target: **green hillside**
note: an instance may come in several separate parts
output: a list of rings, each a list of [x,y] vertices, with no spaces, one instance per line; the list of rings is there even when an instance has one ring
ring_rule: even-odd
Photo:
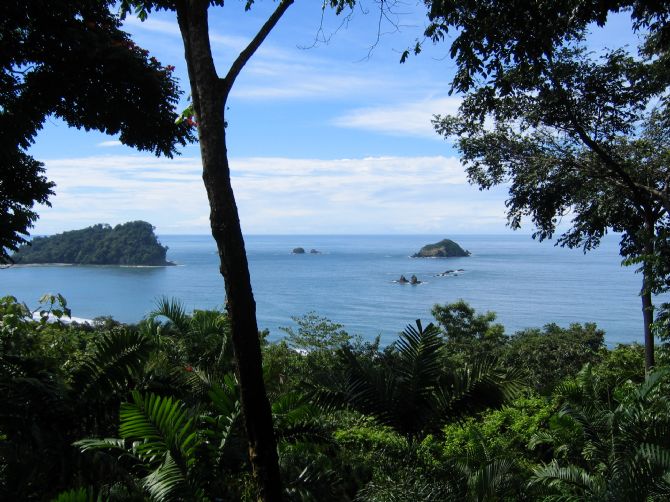
[[[51,236],[34,238],[30,244],[22,246],[12,257],[16,264],[37,264],[56,263],[102,265],[136,265],[155,266],[174,265],[166,260],[167,246],[162,246],[158,241],[152,225],[143,221],[134,221],[114,226],[106,224],[97,224],[84,229],[69,231]]]

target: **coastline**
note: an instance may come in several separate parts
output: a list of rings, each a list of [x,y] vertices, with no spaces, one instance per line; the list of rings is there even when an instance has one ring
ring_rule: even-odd
[[[15,268],[44,267],[109,267],[130,268],[163,268],[167,267],[180,266],[178,263],[172,262],[168,262],[162,265],[137,265],[115,264],[97,264],[75,263],[60,263],[56,262],[54,263],[20,263],[10,264],[8,268],[17,267]]]

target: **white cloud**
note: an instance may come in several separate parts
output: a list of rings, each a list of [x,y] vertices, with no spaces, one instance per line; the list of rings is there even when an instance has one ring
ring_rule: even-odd
[[[482,232],[500,230],[505,226],[503,196],[501,192],[479,192],[468,184],[458,158],[435,156],[431,157],[376,157],[351,159],[240,158],[231,160],[232,178],[244,230],[248,233],[369,233]],[[102,222],[113,224],[142,218],[156,225],[160,233],[207,233],[209,211],[198,158],[162,159],[137,155],[132,156],[106,156],[46,160],[47,175],[58,184],[52,207],[41,209],[36,233],[51,233]]]
[[[175,37],[181,38],[180,30],[176,20],[172,21],[158,19],[152,16],[148,17],[144,22],[133,16],[128,16],[124,22],[125,26],[152,32],[159,33]],[[214,44],[219,44],[238,49],[243,49],[248,42],[244,37],[224,35],[210,30],[210,41]]]
[[[95,146],[102,147],[113,147],[120,146],[123,144],[119,141],[117,140],[110,140],[106,141],[102,141]]]
[[[131,27],[162,34],[181,37],[180,32],[177,22],[168,21],[157,19],[153,16],[149,16],[145,21],[142,21],[137,17],[133,15],[128,15],[123,23],[126,28]]]
[[[396,135],[408,135],[440,139],[434,130],[431,121],[434,114],[455,114],[461,102],[460,98],[448,97],[444,98],[429,99],[413,102],[355,109],[336,118],[332,123],[340,127],[362,129]]]

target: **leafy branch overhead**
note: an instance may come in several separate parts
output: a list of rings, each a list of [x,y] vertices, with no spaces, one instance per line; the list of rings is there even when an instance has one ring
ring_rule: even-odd
[[[579,36],[573,44],[544,50],[529,59],[504,59],[495,69],[495,79],[470,84],[456,116],[436,116],[433,123],[438,134],[455,141],[471,182],[485,189],[504,183],[508,185],[507,215],[510,226],[516,229],[529,219],[535,226],[534,238],[550,239],[559,228],[563,229],[557,240],[557,244],[589,250],[597,246],[608,231],[621,232],[621,255],[630,262],[641,262],[643,321],[648,370],[654,365],[652,324],[653,316],[652,294],[665,288],[667,283],[668,229],[670,222],[670,173],[667,160],[670,156],[668,129],[670,114],[666,106],[670,77],[664,57],[635,57],[622,48],[594,55],[579,45]]]
[[[137,46],[121,28],[121,21],[110,9],[115,3],[107,0],[96,2],[79,2],[38,0],[29,2],[1,2],[0,11],[0,145],[2,151],[0,177],[0,262],[9,262],[8,250],[16,250],[36,220],[35,204],[47,204],[54,188],[44,174],[44,165],[27,153],[47,118],[54,115],[77,129],[96,130],[119,137],[120,141],[137,149],[171,157],[177,153],[177,148],[194,139],[187,124],[177,124],[175,107],[181,94],[171,66],[164,66],[147,51]]]

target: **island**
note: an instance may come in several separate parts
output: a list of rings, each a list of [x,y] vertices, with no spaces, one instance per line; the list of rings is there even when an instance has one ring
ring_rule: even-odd
[[[154,232],[154,227],[149,223],[142,221],[132,221],[112,227],[108,224],[98,224],[82,229],[69,231],[45,237],[36,237],[28,244],[20,247],[12,257],[16,264],[56,264],[99,265],[148,266],[169,266],[175,264],[166,260],[167,247],[160,244]]]
[[[305,254],[305,249],[301,247],[297,247],[292,250],[292,254]]]
[[[426,257],[465,257],[470,256],[471,253],[463,248],[455,242],[449,239],[444,239],[434,244],[430,244],[423,246],[419,252],[412,255],[413,258]]]

